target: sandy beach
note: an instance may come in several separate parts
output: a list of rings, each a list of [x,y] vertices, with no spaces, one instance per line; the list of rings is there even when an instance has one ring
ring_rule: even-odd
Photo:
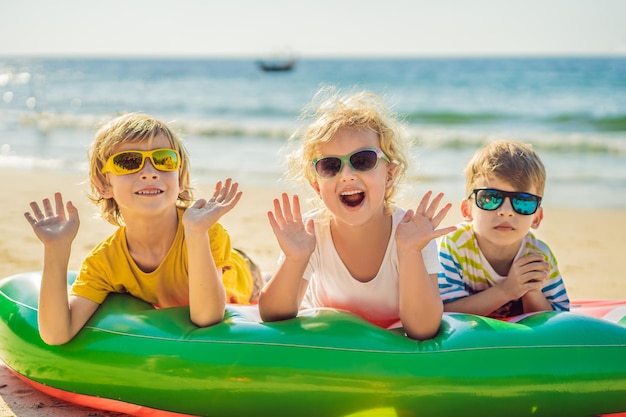
[[[544,220],[536,234],[548,243],[557,258],[571,299],[598,298],[626,298],[626,281],[618,275],[621,251],[624,247],[622,236],[626,220],[626,210],[595,210],[548,206],[544,208]],[[23,216],[31,201],[51,197],[55,191],[61,191],[66,199],[72,200],[79,210],[81,226],[73,247],[69,268],[76,270],[89,250],[113,231],[113,227],[97,217],[95,206],[86,197],[88,187],[81,175],[46,171],[30,171],[18,172],[0,169],[0,178],[4,189],[0,196],[0,223],[3,237],[0,241],[0,277],[41,269],[43,248]],[[267,221],[266,212],[272,208],[272,199],[280,195],[281,189],[277,187],[259,187],[249,188],[241,184],[244,195],[238,206],[223,219],[222,223],[229,231],[234,245],[248,253],[264,271],[271,271],[275,266],[278,253],[278,247]],[[118,413],[110,413],[73,406],[39,393],[13,376],[0,361],[0,417],[105,416],[124,416]],[[455,205],[444,224],[453,224],[460,220],[458,201],[451,201]],[[208,196],[212,192],[213,184],[197,183],[197,196]],[[417,204],[418,198],[405,198],[399,200],[400,205],[407,208]]]

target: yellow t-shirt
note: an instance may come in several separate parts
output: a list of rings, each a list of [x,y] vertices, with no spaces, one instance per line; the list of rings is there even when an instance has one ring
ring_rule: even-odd
[[[181,287],[188,291],[188,264],[187,251],[182,223],[183,210],[179,208],[178,215],[179,220],[175,238],[167,254],[159,266],[153,272],[144,272],[139,268],[130,255],[125,236],[125,227],[121,227],[109,237],[93,249],[84,261],[71,291],[72,295],[80,296],[101,304],[109,293],[128,293],[151,304],[159,305],[158,292],[171,290],[176,293]],[[227,302],[244,304],[248,304],[252,290],[252,277],[247,263],[231,246],[230,237],[221,224],[217,223],[208,230],[212,255],[218,270],[223,270],[222,279],[227,293]]]

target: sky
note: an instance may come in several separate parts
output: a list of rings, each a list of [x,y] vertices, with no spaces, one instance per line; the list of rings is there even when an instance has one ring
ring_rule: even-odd
[[[296,0],[95,0],[3,0],[0,9],[0,56],[29,55],[96,56],[129,56],[260,57],[279,51],[290,50],[302,57],[544,55],[626,55],[626,0]]]

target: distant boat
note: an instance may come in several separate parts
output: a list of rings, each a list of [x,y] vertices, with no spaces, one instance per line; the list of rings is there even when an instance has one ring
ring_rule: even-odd
[[[280,60],[278,59],[273,59],[269,60],[263,60],[257,61],[257,64],[261,70],[268,72],[289,71],[293,69],[296,63],[295,59]]]

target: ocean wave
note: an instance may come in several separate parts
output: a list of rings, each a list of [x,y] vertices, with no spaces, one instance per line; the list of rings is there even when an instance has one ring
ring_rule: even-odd
[[[571,114],[563,114],[545,118],[545,121],[557,125],[563,125],[586,126],[602,132],[626,132],[626,115],[612,115],[594,116],[586,114],[573,113]]]
[[[515,140],[531,144],[537,149],[553,152],[586,153],[626,156],[626,135],[606,134],[594,132],[586,133],[540,133],[534,132],[486,131],[463,130],[417,127],[413,126],[409,131],[416,139],[418,146],[429,148],[448,149],[475,149],[495,140],[502,139]]]
[[[239,122],[227,120],[195,120],[175,118],[171,119],[165,117],[161,118],[182,134],[204,137],[244,137],[267,138],[287,138],[293,133],[293,126],[288,125],[247,122]],[[33,128],[42,133],[48,133],[55,130],[67,129],[72,130],[94,130],[116,115],[98,115],[42,112],[20,113],[16,118],[19,125],[26,128]]]
[[[530,143],[538,149],[555,152],[592,153],[626,155],[626,116],[614,116],[594,117],[571,114],[550,117],[554,123],[579,123],[586,120],[587,124],[594,123],[599,126],[624,126],[624,133],[609,128],[592,131],[539,131],[535,128],[527,131],[504,124],[500,126],[485,128],[475,128],[469,123],[455,123],[425,125],[413,123],[409,125],[409,132],[416,140],[418,146],[429,148],[458,149],[476,148],[499,138],[508,138]],[[282,140],[286,141],[294,131],[296,124],[285,119],[245,119],[241,120],[209,118],[205,119],[165,118],[181,135],[208,139],[215,138],[252,138]],[[35,129],[42,133],[48,133],[61,129],[93,131],[113,115],[104,116],[100,115],[44,112],[28,112],[7,116],[5,111],[2,117],[4,121],[15,118],[21,127]],[[472,120],[495,120],[498,116],[491,113],[487,113]],[[440,113],[436,118],[464,118],[468,115],[447,115]]]
[[[421,123],[439,125],[468,125],[501,122],[510,120],[514,117],[501,113],[492,112],[472,113],[448,111],[420,111],[405,114],[403,117],[409,124]]]
[[[595,115],[584,113],[564,113],[546,116],[490,112],[422,111],[405,114],[404,119],[410,124],[419,124],[453,126],[497,125],[506,124],[520,125],[521,124],[543,126],[561,131],[569,131],[626,132],[626,114],[611,114]]]

